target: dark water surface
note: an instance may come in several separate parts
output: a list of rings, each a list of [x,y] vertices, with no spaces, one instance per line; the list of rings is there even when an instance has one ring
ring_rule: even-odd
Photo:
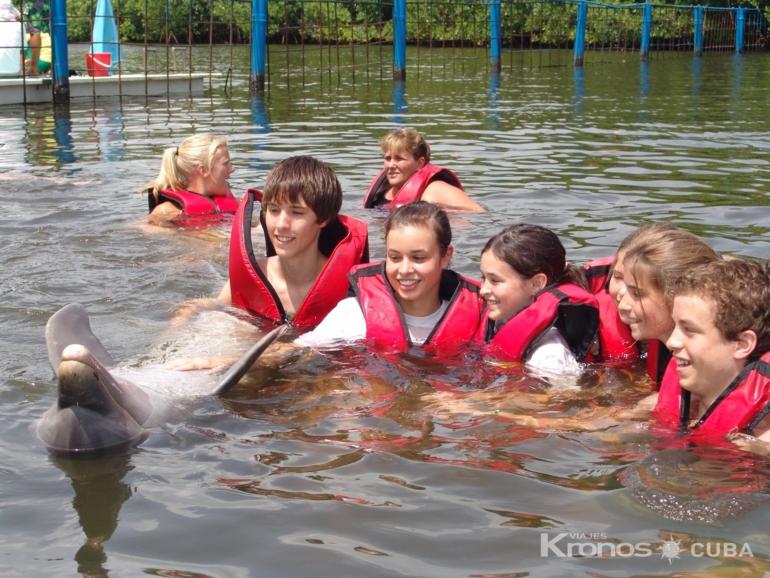
[[[255,329],[215,310],[199,313],[187,324],[169,329],[176,303],[216,295],[227,275],[228,230],[153,232],[141,226],[147,199],[135,192],[156,175],[162,150],[198,130],[226,136],[236,168],[230,183],[235,192],[263,184],[268,169],[286,156],[311,153],[335,167],[345,192],[344,212],[370,222],[373,258],[382,257],[381,215],[359,209],[365,188],[381,166],[377,138],[396,124],[407,123],[427,133],[436,164],[452,167],[487,214],[454,216],[456,270],[475,277],[481,245],[505,225],[526,220],[556,229],[575,263],[610,254],[626,234],[643,221],[671,221],[702,236],[722,252],[755,257],[768,256],[770,149],[769,59],[763,55],[662,58],[643,65],[635,59],[581,68],[515,66],[494,79],[479,59],[411,69],[404,87],[358,68],[318,71],[310,61],[305,76],[280,74],[286,55],[271,56],[275,77],[265,97],[249,97],[242,75],[227,92],[219,79],[204,98],[78,101],[67,109],[6,107],[0,109],[0,295],[0,377],[0,571],[7,576],[417,576],[763,576],[770,571],[770,461],[732,449],[684,451],[681,441],[661,439],[642,425],[591,433],[566,430],[547,420],[534,427],[510,414],[560,419],[591,408],[629,405],[650,391],[640,369],[592,368],[575,388],[552,388],[518,368],[451,366],[413,355],[395,358],[354,348],[317,357],[286,355],[279,367],[259,369],[226,400],[190,396],[184,379],[216,381],[215,377],[180,378],[163,386],[177,408],[139,448],[124,456],[76,461],[49,457],[29,429],[54,400],[56,385],[46,359],[43,325],[54,311],[73,300],[84,304],[108,351],[151,382],[165,372],[153,367],[179,355],[243,352],[258,336]],[[544,553],[542,543],[562,533],[597,535],[620,547],[621,556],[591,557],[592,537],[564,537]],[[749,546],[753,556],[731,557],[725,543]],[[566,558],[567,542],[583,542]],[[230,52],[215,55],[226,66]]]

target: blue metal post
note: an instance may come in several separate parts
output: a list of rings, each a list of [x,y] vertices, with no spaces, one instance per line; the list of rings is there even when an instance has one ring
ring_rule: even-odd
[[[703,46],[703,17],[704,7],[695,7],[694,12],[694,56],[702,56]]]
[[[641,50],[641,57],[642,61],[648,61],[651,42],[652,16],[652,11],[653,7],[652,4],[644,4],[643,9],[642,27]]]
[[[266,73],[267,24],[268,8],[268,0],[252,0],[252,31],[250,85],[251,90],[264,91],[265,87]]]
[[[68,103],[70,98],[68,52],[66,0],[52,0],[51,5],[52,31],[51,37],[52,43],[53,71],[53,99],[55,104]]]
[[[584,56],[585,40],[588,6],[586,2],[581,1],[578,7],[578,14],[577,25],[574,44],[574,65],[578,67],[583,66]]]
[[[490,47],[491,69],[493,73],[499,73],[501,70],[501,26],[500,22],[501,8],[500,0],[490,0],[490,10],[489,14],[490,24]]]
[[[745,21],[745,9],[740,7],[736,9],[736,24],[735,47],[736,52],[740,53],[743,52],[744,33]]]
[[[405,80],[406,76],[406,0],[394,0],[393,9],[394,39],[394,80]]]

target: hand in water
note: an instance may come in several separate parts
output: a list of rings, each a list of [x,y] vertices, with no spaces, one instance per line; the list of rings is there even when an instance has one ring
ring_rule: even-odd
[[[171,361],[165,366],[169,369],[179,371],[204,370],[208,370],[211,375],[229,367],[240,358],[235,357],[227,358],[219,358],[211,357],[209,358],[201,357],[199,358],[183,358]]]
[[[770,456],[770,444],[767,443],[751,435],[740,433],[727,434],[727,439],[744,451],[764,456]]]
[[[312,349],[302,348],[291,342],[277,342],[272,345],[269,351],[262,355],[256,363],[263,367],[276,367],[291,361],[295,363],[312,358],[316,355]],[[177,371],[208,370],[211,375],[231,366],[238,361],[241,357],[197,357],[193,358],[181,358],[167,362],[166,368]]]

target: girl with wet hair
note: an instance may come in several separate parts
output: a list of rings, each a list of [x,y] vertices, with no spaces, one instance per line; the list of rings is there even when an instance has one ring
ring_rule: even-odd
[[[448,269],[453,253],[451,227],[446,213],[436,205],[424,202],[414,202],[399,207],[390,214],[385,226],[386,260],[354,267],[348,277],[355,296],[344,300],[326,317],[316,329],[297,340],[298,344],[316,347],[367,339],[383,348],[401,350],[414,346],[435,352],[450,353],[460,352],[472,339],[479,326],[482,304],[478,294],[478,284]]]
[[[674,228],[662,231],[655,235],[651,235],[633,245],[618,262],[615,269],[621,264],[624,272],[623,282],[619,287],[615,299],[620,317],[629,327],[634,340],[656,339],[665,343],[673,329],[673,322],[671,318],[672,289],[677,280],[690,270],[699,265],[719,260],[718,254],[708,245],[692,233]]]
[[[617,308],[617,300],[620,289],[623,284],[625,271],[624,258],[629,249],[644,243],[664,243],[667,231],[676,230],[673,225],[666,223],[653,223],[640,226],[624,238],[614,256],[594,260],[584,265],[583,270],[591,291],[599,302],[600,316],[599,339],[595,353],[599,360],[617,362],[622,361],[631,362],[639,360],[648,344],[635,341],[627,324],[622,321]],[[648,371],[653,379],[657,379],[657,358],[659,342],[650,344],[650,352],[647,357],[648,361]]]
[[[197,225],[203,222],[214,222],[223,220],[223,215],[234,214],[239,204],[230,191],[228,180],[234,170],[226,141],[209,134],[199,134],[187,138],[177,147],[168,147],[163,153],[160,171],[157,178],[143,187],[142,191],[148,192],[149,210],[148,222],[153,225],[167,226],[174,225]]]
[[[565,260],[566,251],[556,234],[544,227],[528,224],[518,224],[507,228],[489,240],[482,251],[480,267],[482,276],[481,295],[486,301],[486,321],[479,338],[485,345],[485,355],[506,361],[522,361],[539,369],[557,372],[578,372],[581,362],[585,361],[598,332],[599,314],[596,301],[590,293],[582,271]]]
[[[671,226],[649,228],[624,250],[619,249],[608,291],[616,306],[620,320],[627,325],[632,338],[637,342],[649,342],[647,349],[647,371],[654,384],[655,391],[659,388],[672,353],[665,345],[672,329],[670,291],[677,279],[696,266],[718,260],[719,256],[713,249],[695,235]]]

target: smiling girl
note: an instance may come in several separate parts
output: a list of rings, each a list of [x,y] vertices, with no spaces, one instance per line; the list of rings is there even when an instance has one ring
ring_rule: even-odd
[[[355,267],[348,276],[356,296],[342,301],[315,330],[298,339],[297,344],[317,347],[344,341],[368,339],[380,346],[399,350],[414,346],[441,353],[456,353],[471,340],[479,325],[482,305],[476,283],[448,269],[453,253],[451,228],[446,213],[435,205],[424,202],[414,202],[399,207],[390,214],[385,226],[386,261]]]
[[[600,319],[598,359],[602,361],[621,361],[630,362],[638,360],[640,356],[640,343],[634,340],[628,327],[621,317],[617,308],[618,294],[623,283],[625,274],[624,259],[627,251],[637,245],[648,242],[653,243],[663,242],[666,231],[674,230],[675,226],[665,223],[654,223],[640,226],[624,238],[614,256],[594,260],[584,265],[583,270],[591,291],[596,298],[599,305]],[[658,345],[657,341],[652,347],[654,353]],[[648,355],[648,359],[652,359],[653,355]]]
[[[400,128],[392,131],[380,140],[380,145],[384,155],[384,168],[374,180],[365,195],[364,208],[373,208],[383,206],[396,207],[417,200],[421,200],[442,205],[445,209],[467,212],[481,212],[485,210],[477,204],[465,193],[457,176],[451,170],[430,164],[431,149],[424,139],[416,130],[409,128]]]
[[[239,204],[230,191],[228,180],[234,170],[226,141],[209,134],[201,134],[188,137],[177,147],[169,147],[164,152],[158,177],[142,189],[148,192],[149,212],[148,223],[152,225],[169,226],[174,225],[197,226],[203,223],[220,221],[227,214],[234,214]]]
[[[483,280],[480,293],[486,302],[486,322],[478,338],[486,343],[485,355],[507,361],[523,361],[536,368],[560,372],[578,371],[597,335],[599,324],[599,314],[596,300],[587,290],[587,285],[581,270],[565,262],[565,249],[554,232],[536,225],[519,224],[507,228],[488,241],[482,252],[480,268]]]
[[[674,328],[671,312],[672,299],[671,290],[677,280],[690,270],[699,265],[716,261],[720,258],[715,251],[694,234],[673,228],[660,231],[641,240],[628,249],[616,263],[615,270],[620,266],[623,277],[610,291],[616,304],[620,318],[628,326],[632,336],[636,341],[657,340],[658,344],[651,343],[648,353],[648,372],[656,383],[656,390],[664,378],[671,354],[665,344]]]

